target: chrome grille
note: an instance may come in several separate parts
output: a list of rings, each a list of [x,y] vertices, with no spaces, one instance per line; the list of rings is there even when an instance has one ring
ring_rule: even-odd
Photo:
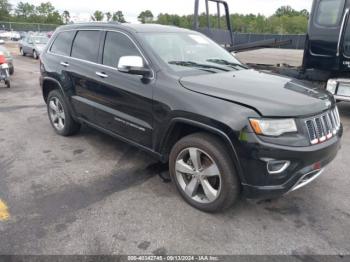
[[[331,138],[336,135],[339,130],[341,126],[340,118],[339,113],[337,107],[336,108],[328,111],[320,115],[310,118],[305,121],[306,126],[309,136],[311,144],[315,145],[316,144],[321,143]]]

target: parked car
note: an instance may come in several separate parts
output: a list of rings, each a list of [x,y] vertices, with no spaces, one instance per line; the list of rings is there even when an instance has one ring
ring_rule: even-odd
[[[279,196],[303,187],[318,177],[335,157],[340,146],[343,130],[334,98],[327,91],[315,90],[293,79],[252,70],[243,65],[228,52],[208,38],[197,32],[168,26],[99,23],[62,26],[53,35],[41,57],[41,73],[40,82],[50,121],[56,133],[63,136],[70,136],[79,131],[81,124],[85,124],[140,148],[169,164],[170,175],[182,197],[191,205],[203,211],[214,212],[230,207],[242,193],[247,198],[269,198]]]
[[[20,39],[20,34],[18,32],[14,31],[3,31],[1,32],[0,33],[0,38],[2,39],[6,39],[14,41],[19,41]]]
[[[28,33],[24,31],[20,31],[22,32],[19,32],[20,36],[20,40],[24,39],[28,34]]]
[[[20,41],[19,46],[20,52],[22,56],[26,56],[27,54],[32,55],[34,59],[38,59],[43,50],[48,42],[49,38],[46,36],[28,36],[24,38],[24,39]]]
[[[13,75],[14,73],[14,68],[13,57],[6,47],[5,47],[1,45],[0,46],[0,53],[3,53],[6,59],[6,63],[7,63],[9,67],[9,71],[10,75]]]

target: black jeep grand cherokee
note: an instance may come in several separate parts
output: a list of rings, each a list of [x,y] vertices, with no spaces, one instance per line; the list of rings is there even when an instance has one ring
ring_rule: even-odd
[[[319,176],[327,165],[334,159],[340,146],[342,127],[334,99],[329,93],[312,89],[295,80],[249,69],[218,45],[199,33],[178,28],[155,25],[105,24],[64,25],[56,31],[41,58],[41,86],[52,126],[59,135],[68,136],[77,132],[82,124],[86,124],[125,141],[149,152],[164,162],[169,162],[171,176],[183,198],[194,207],[209,212],[217,211],[231,206],[241,193],[248,198],[267,198],[276,197],[304,186]]]

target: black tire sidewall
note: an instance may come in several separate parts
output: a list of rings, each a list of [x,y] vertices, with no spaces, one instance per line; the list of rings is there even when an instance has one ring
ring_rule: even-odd
[[[76,132],[79,127],[79,124],[74,121],[71,116],[71,113],[67,104],[60,91],[56,90],[54,90],[49,93],[47,100],[47,111],[50,122],[52,126],[56,133],[62,136],[68,136]],[[52,98],[56,97],[60,102],[63,108],[65,116],[65,124],[63,129],[61,130],[56,129],[56,128],[53,123],[50,114],[50,108],[49,104]]]
[[[191,205],[196,208],[205,212],[218,212],[231,207],[238,198],[240,191],[240,184],[233,162],[229,156],[227,148],[220,140],[213,136],[201,133],[189,136],[181,140],[174,146],[170,155],[169,162],[170,175],[175,183],[177,189],[183,198]],[[182,189],[177,180],[176,175],[175,166],[177,157],[180,152],[189,147],[195,147],[205,152],[216,162],[221,174],[221,189],[219,197],[214,202],[207,204],[203,204],[195,201],[189,197],[187,195]]]

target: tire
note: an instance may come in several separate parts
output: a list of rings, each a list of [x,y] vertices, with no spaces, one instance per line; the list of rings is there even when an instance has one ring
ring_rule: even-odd
[[[47,100],[47,109],[50,122],[55,131],[58,135],[65,136],[71,136],[79,132],[81,125],[72,118],[71,112],[63,96],[59,90],[54,90],[49,93]]]
[[[13,75],[15,70],[14,71],[14,67],[11,67],[9,71],[9,74],[12,75]]]
[[[7,88],[11,88],[11,84],[9,80],[7,80],[6,79],[5,84]]]
[[[39,58],[39,56],[36,50],[33,50],[33,58],[36,60],[40,59]]]
[[[23,48],[20,48],[20,53],[22,56],[26,56],[26,54],[23,50]]]
[[[240,183],[232,160],[229,156],[230,154],[224,143],[218,138],[212,135],[204,133],[197,133],[186,137],[177,142],[171,151],[169,161],[169,166],[171,178],[175,183],[177,189],[186,202],[192,206],[202,211],[211,213],[215,212],[219,212],[229,208],[237,201],[240,193]],[[197,185],[191,188],[197,188],[197,192],[188,189],[191,183]],[[192,155],[197,156],[199,165],[191,160],[197,157],[191,157]],[[212,172],[208,172],[210,165]],[[188,168],[192,169],[188,175]],[[203,174],[212,174],[208,177]],[[219,175],[211,176],[218,173]],[[209,194],[206,192],[212,192]]]

